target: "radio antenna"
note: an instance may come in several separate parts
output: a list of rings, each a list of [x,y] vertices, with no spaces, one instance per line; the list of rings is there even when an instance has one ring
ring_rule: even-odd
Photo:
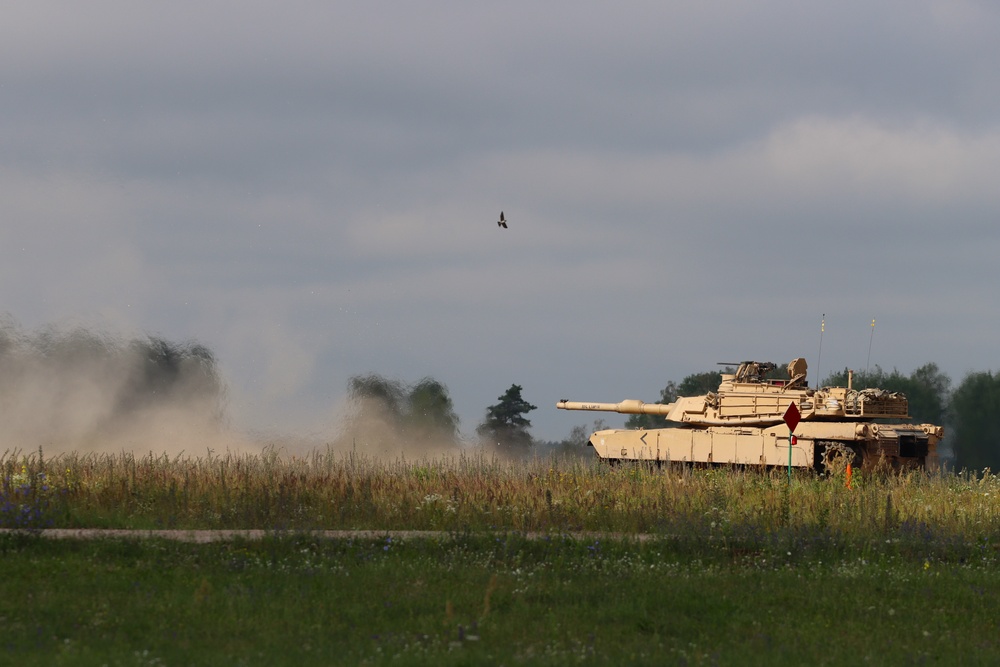
[[[870,363],[870,359],[872,343],[875,327],[875,318],[873,318],[871,324],[871,332],[869,345],[868,352],[868,357],[866,363],[865,379],[866,385],[870,384],[868,375]]]
[[[822,350],[823,334],[825,330],[825,313],[823,313],[821,324],[821,329],[819,341],[819,349],[817,362],[816,377],[816,387],[818,390],[820,381],[821,357]]]

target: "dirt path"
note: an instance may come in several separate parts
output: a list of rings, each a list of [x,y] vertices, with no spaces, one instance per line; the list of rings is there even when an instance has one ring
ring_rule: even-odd
[[[444,531],[408,530],[329,530],[307,531],[237,530],[137,530],[115,529],[45,529],[34,531],[20,531],[9,529],[0,529],[0,534],[31,533],[47,539],[163,539],[183,542],[200,543],[239,540],[259,540],[270,537],[307,536],[333,540],[345,540],[349,539],[372,540],[389,538],[397,540],[430,539],[446,539],[463,534]],[[532,540],[563,538],[579,541],[606,540],[626,540],[644,542],[658,538],[654,535],[593,532],[574,532],[564,533],[542,532],[499,531],[490,534],[515,534]],[[484,533],[470,533],[474,536]]]

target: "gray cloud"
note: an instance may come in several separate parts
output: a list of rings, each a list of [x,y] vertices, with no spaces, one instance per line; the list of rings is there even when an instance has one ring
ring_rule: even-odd
[[[175,3],[163,8],[109,1],[78,6],[41,2],[9,10],[0,29],[0,216],[1,308],[26,328],[69,320],[128,334],[147,331],[208,344],[230,382],[237,421],[249,428],[312,429],[330,420],[351,375],[374,372],[411,382],[430,374],[449,385],[466,433],[511,382],[523,385],[540,437],[561,438],[577,421],[550,406],[557,398],[655,398],[665,382],[734,358],[815,356],[821,313],[828,314],[821,372],[865,361],[874,316],[873,362],[905,371],[934,360],[957,379],[967,370],[990,368],[997,314],[998,196],[990,178],[1000,162],[998,62],[1000,11],[979,2],[797,3],[517,3],[494,7],[447,2],[408,6],[386,3]],[[502,208],[512,223],[504,233],[493,222]]]

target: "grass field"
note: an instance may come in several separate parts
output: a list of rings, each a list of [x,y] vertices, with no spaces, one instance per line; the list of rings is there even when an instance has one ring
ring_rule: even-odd
[[[558,460],[505,461],[474,454],[431,460],[385,462],[358,456],[317,453],[307,458],[283,458],[272,451],[259,456],[231,455],[172,459],[166,456],[102,455],[64,455],[52,459],[9,452],[0,457],[0,527],[22,527],[342,529],[507,530],[603,531],[633,533],[767,534],[779,527],[829,531],[857,541],[910,532],[938,540],[995,540],[1000,533],[1000,476],[989,474],[925,474],[883,475],[854,473],[850,490],[841,478],[824,479],[802,470],[790,486],[784,471],[733,470],[728,468],[656,470],[641,465],[610,468],[596,461]]]
[[[1000,650],[1000,479],[990,474],[855,475],[849,490],[843,480],[797,476],[790,487],[783,472],[720,469],[652,470],[642,466],[612,468],[576,461],[505,462],[470,455],[447,460],[387,463],[325,454],[286,460],[273,454],[171,459],[165,457],[5,455],[2,525],[25,530],[0,536],[5,573],[0,593],[0,649],[16,664],[762,664],[998,664]],[[45,527],[169,528],[267,528],[264,540],[197,545],[154,540],[55,541],[38,536]],[[440,538],[327,540],[305,535],[305,529],[441,530]]]
[[[528,541],[513,533],[412,540],[331,541],[289,536],[258,541],[197,545],[158,541],[51,541],[29,536],[1,538],[5,572],[0,608],[0,648],[12,664],[120,665],[311,664],[995,664],[1000,651],[997,563],[993,555],[945,560],[888,547],[853,553],[814,544],[803,550],[671,540],[644,542],[552,539]]]

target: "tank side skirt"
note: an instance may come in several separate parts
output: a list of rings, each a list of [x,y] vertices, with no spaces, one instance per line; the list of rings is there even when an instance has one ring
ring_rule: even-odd
[[[725,463],[755,465],[788,465],[788,445],[787,428],[782,426],[765,429],[720,427],[705,429],[606,430],[593,433],[590,441],[600,458],[629,460],[697,463]],[[813,440],[800,438],[792,448],[792,465],[807,468],[813,464]]]
[[[789,458],[788,428],[781,425],[766,428],[744,427],[714,427],[703,429],[679,428],[641,430],[606,430],[593,433],[590,442],[598,456],[604,459],[696,463],[727,463],[749,465],[786,466]],[[817,422],[801,422],[796,430],[796,442],[792,447],[792,467],[813,467],[825,442],[840,442],[854,447],[868,461],[876,461],[880,456],[901,462],[937,461],[936,446],[942,430],[932,425],[893,425]],[[907,458],[900,450],[900,436],[908,438],[908,448],[918,455]]]

